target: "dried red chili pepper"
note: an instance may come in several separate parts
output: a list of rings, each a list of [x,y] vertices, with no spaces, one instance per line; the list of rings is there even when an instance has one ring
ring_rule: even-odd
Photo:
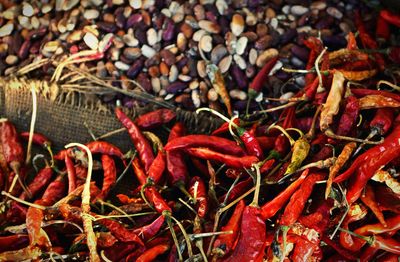
[[[377,262],[398,262],[398,255],[391,253],[388,253],[384,254],[385,255],[379,257],[378,259],[377,257]]]
[[[264,157],[263,150],[255,136],[250,133],[250,132],[243,128],[238,127],[236,128],[239,134],[239,136],[245,146],[246,150],[249,155],[255,156],[259,159],[263,159]]]
[[[331,240],[330,238],[323,234],[321,240],[331,247],[342,256],[347,259],[352,260],[357,260],[357,257],[349,251],[348,250],[344,248],[335,241]]]
[[[370,208],[382,225],[387,226],[383,214],[379,208],[378,204],[376,202],[375,197],[375,193],[371,185],[368,184],[366,185],[365,194],[361,195],[361,200],[366,206]]]
[[[164,223],[165,219],[164,216],[161,215],[150,224],[136,229],[133,231],[144,240],[147,240],[151,238],[157,234],[161,228]]]
[[[51,148],[52,143],[51,142],[47,137],[42,134],[38,133],[33,133],[32,142],[35,144],[40,146],[44,148],[49,152],[52,157],[53,154]],[[29,140],[30,132],[23,132],[19,134],[21,138],[27,141]]]
[[[76,187],[76,172],[74,164],[71,157],[68,156],[68,154],[65,154],[65,165],[67,170],[68,182],[68,193],[71,193]]]
[[[29,243],[29,239],[28,235],[22,234],[14,234],[16,235],[5,236],[1,236],[0,239],[0,252],[16,250],[23,248],[25,246]]]
[[[119,158],[124,159],[124,155],[120,149],[116,146],[108,142],[104,141],[93,141],[86,144],[87,148],[88,147],[92,154],[97,154],[95,153],[102,154],[106,154],[111,156],[115,156]]]
[[[354,232],[360,235],[374,235],[381,234],[389,232],[395,232],[400,229],[400,215],[396,215],[396,216],[386,219],[386,223],[387,225],[385,226],[381,223],[371,224],[365,225],[361,227],[356,229]]]
[[[115,162],[111,157],[105,154],[101,155],[101,159],[103,170],[103,177],[104,175],[103,182],[101,192],[96,198],[100,199],[104,199],[108,194],[111,189],[114,185],[116,181],[116,176],[117,174]]]
[[[355,95],[357,97],[362,97],[370,95],[378,95],[393,99],[397,101],[400,101],[400,95],[388,91],[382,90],[378,90],[362,88],[352,88],[351,91],[351,93]]]
[[[364,249],[360,255],[359,260],[361,262],[365,262],[372,261],[375,255],[378,253],[379,249],[369,246]]]
[[[2,146],[2,152],[4,156],[5,160],[11,169],[18,177],[18,181],[20,185],[24,190],[29,197],[31,192],[29,192],[20,176],[20,171],[24,163],[25,159],[25,155],[24,150],[20,142],[18,134],[15,127],[11,122],[6,119],[0,119],[0,143]]]
[[[261,136],[256,137],[256,138],[263,151],[270,150],[274,148],[275,142],[276,139],[274,137],[262,136]]]
[[[221,227],[221,231],[232,231],[232,234],[227,234],[219,235],[215,241],[213,245],[213,249],[212,253],[219,257],[223,257],[231,252],[233,249],[237,240],[239,233],[242,215],[245,207],[245,203],[244,200],[240,200],[235,209],[232,215],[228,221],[225,226]]]
[[[28,188],[32,195],[33,198],[50,183],[53,175],[53,169],[50,167],[45,167],[39,171],[35,177],[29,185]],[[19,197],[20,199],[24,200],[29,199],[24,191]]]
[[[380,14],[379,17],[377,19],[376,29],[375,31],[376,37],[382,39],[386,41],[388,41],[390,37],[390,30],[388,21],[386,21]],[[381,12],[384,11],[383,9]]]
[[[134,158],[132,162],[132,167],[134,171],[134,173],[138,180],[141,185],[143,185],[147,183],[147,177],[139,162],[138,158]]]
[[[166,165],[166,157],[165,152],[161,151],[159,151],[150,168],[148,172],[148,182],[155,184],[158,184],[162,178]]]
[[[312,192],[315,183],[319,181],[324,179],[325,174],[318,173],[314,173],[305,178],[305,179],[297,191],[293,193],[284,211],[281,219],[280,224],[285,226],[289,226],[295,223],[300,216],[304,208],[306,203]]]
[[[289,199],[292,195],[300,186],[307,176],[309,172],[308,168],[307,170],[303,171],[300,177],[290,185],[276,197],[272,200],[264,204],[261,208],[261,213],[264,221],[274,216],[283,206]]]
[[[212,149],[217,151],[221,153],[233,155],[238,156],[242,156],[244,153],[243,149],[234,142],[230,140],[223,138],[215,136],[199,135],[189,135],[181,137],[172,140],[168,142],[164,148],[166,151],[170,151],[179,149],[183,149],[195,147],[204,147]]]
[[[356,204],[351,206],[342,224],[342,228],[346,230],[350,229],[349,228],[350,223],[358,221],[362,219],[366,216],[368,211],[367,210],[364,206],[361,206]],[[354,252],[355,252],[359,251],[362,246],[365,242],[362,240],[358,238],[353,237],[350,233],[343,231],[341,231],[339,236],[340,244],[345,248]]]
[[[213,160],[224,163],[225,164],[230,167],[237,168],[249,168],[255,163],[259,161],[258,157],[252,156],[246,156],[238,157],[233,155],[229,155],[210,150],[211,149],[205,148],[190,148],[185,150],[191,155],[196,157],[208,160]]]
[[[291,257],[292,261],[307,261],[312,260],[313,255],[316,250],[320,248],[319,247],[318,245],[296,235],[295,240],[295,246]]]
[[[143,241],[139,238],[139,236],[132,231],[131,231],[127,229],[122,225],[116,221],[109,219],[103,218],[105,219],[98,219],[97,221],[102,225],[106,227],[119,241],[126,242],[133,242],[138,244],[142,246],[144,245]]]
[[[155,246],[147,250],[141,255],[138,257],[136,261],[139,262],[148,262],[152,261],[158,256],[164,253],[170,249],[168,248],[170,248],[168,244],[161,244],[156,246]]]
[[[154,160],[154,156],[153,153],[152,148],[139,129],[134,123],[134,122],[127,117],[121,108],[117,107],[115,110],[116,115],[119,120],[127,129],[131,139],[133,141],[134,145],[137,150],[142,164],[146,172],[148,171],[150,167]]]
[[[136,118],[134,122],[140,128],[144,130],[148,130],[156,128],[168,123],[176,118],[176,114],[173,110],[162,108],[164,109],[160,109],[152,111],[148,113],[143,114]]]
[[[272,70],[279,58],[280,57],[276,56],[268,61],[263,67],[257,74],[254,78],[252,82],[249,86],[248,93],[250,99],[256,97],[262,90],[263,86],[267,80],[270,72]]]
[[[386,9],[382,9],[379,15],[385,20],[391,24],[396,26],[399,27],[400,27],[400,16],[397,14],[393,13]]]
[[[150,186],[152,187],[149,187],[145,188],[145,193],[147,200],[149,200],[154,206],[154,207],[158,213],[162,214],[165,211],[172,212],[171,208],[170,208],[166,202],[155,188],[155,187]]]
[[[41,201],[45,202],[47,206],[48,205],[52,205],[62,198],[65,195],[66,191],[66,183],[65,178],[63,175],[59,175],[54,181],[49,184],[42,196]]]
[[[359,113],[360,108],[358,100],[353,96],[349,96],[346,100],[346,105],[343,113],[342,113],[336,133],[338,135],[345,136],[349,134],[351,130],[355,127]]]
[[[382,135],[386,134],[391,127],[393,122],[394,115],[393,114],[393,110],[389,108],[379,108],[376,112],[375,117],[371,120],[370,124],[371,132],[373,132],[378,134],[382,136]]]
[[[223,123],[222,123],[220,127],[215,130],[211,133],[212,136],[216,136],[224,134],[228,132],[229,132],[229,124],[231,123],[225,122]],[[240,125],[240,119],[238,118],[234,118],[232,121],[234,124],[239,125]]]
[[[196,176],[191,179],[191,180],[189,184],[189,192],[192,197],[193,197],[193,201],[197,202],[196,206],[197,208],[197,214],[200,218],[204,218],[207,213],[208,209],[208,200],[206,188],[204,182],[200,177]],[[197,192],[196,194],[194,193]]]
[[[323,49],[323,45],[320,39],[319,39],[315,37],[310,37],[303,41],[303,42],[306,47],[310,49],[310,52],[308,60],[306,66],[305,70],[310,70],[314,67],[316,59],[322,51]],[[314,81],[315,77],[315,73],[307,73],[305,77],[305,85],[307,86]]]
[[[359,104],[360,110],[368,109],[381,108],[396,108],[400,107],[400,102],[392,98],[381,95],[368,95],[363,97],[358,100]]]

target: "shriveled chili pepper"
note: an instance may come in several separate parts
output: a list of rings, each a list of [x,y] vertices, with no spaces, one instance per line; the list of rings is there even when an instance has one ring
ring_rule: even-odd
[[[52,143],[51,142],[47,137],[42,134],[38,133],[33,133],[32,142],[35,144],[40,146],[44,148],[49,152],[51,156],[53,155],[51,147]],[[21,134],[20,132],[20,137],[25,140],[28,141],[29,139],[30,132],[22,132]]]
[[[111,157],[105,154],[101,155],[101,159],[103,170],[103,177],[104,175],[103,182],[101,192],[97,197],[99,199],[103,199],[106,197],[116,181],[116,174],[117,174],[115,162]]]
[[[346,63],[351,63],[355,61],[362,60],[367,60],[368,58],[368,54],[363,53],[362,51],[356,49],[352,49],[344,48],[329,53],[329,58],[330,66],[335,66],[339,64]]]
[[[98,222],[102,225],[106,227],[119,241],[126,242],[133,242],[143,246],[144,245],[143,241],[139,238],[139,236],[132,231],[129,230],[119,223],[113,220],[104,218],[105,219],[99,219]]]
[[[259,170],[257,170],[257,177],[256,181],[254,197],[252,203],[244,208],[241,222],[240,227],[240,231],[236,246],[231,255],[227,257],[225,261],[262,261],[264,256],[264,250],[266,246],[266,225],[264,221],[260,207],[258,205],[258,198],[261,176]]]
[[[158,184],[162,178],[166,165],[166,157],[165,152],[161,151],[159,151],[150,168],[148,172],[148,178],[147,178],[151,183]]]
[[[5,160],[11,169],[18,177],[18,181],[20,185],[24,190],[29,197],[30,193],[26,187],[24,181],[21,179],[20,174],[21,167],[24,165],[25,157],[24,150],[20,142],[18,134],[14,125],[8,120],[3,118],[4,119],[0,119],[0,142],[2,146],[3,153]]]
[[[349,96],[346,100],[346,104],[345,109],[339,121],[338,127],[336,133],[337,134],[343,136],[348,135],[353,128],[355,127],[356,123],[359,113],[360,108],[359,101],[353,96]]]
[[[360,235],[373,235],[382,234],[388,232],[395,232],[399,230],[400,228],[400,215],[396,215],[396,216],[386,219],[386,225],[385,227],[382,223],[370,224],[362,226],[361,227],[356,229],[354,232]]]
[[[348,230],[349,226],[350,223],[361,220],[362,219],[366,216],[368,211],[367,210],[364,206],[361,206],[357,204],[353,204],[350,208],[342,224],[342,227],[346,230]],[[354,252],[357,252],[362,246],[365,242],[362,240],[358,238],[353,237],[352,235],[347,232],[343,231],[341,231],[339,236],[340,244],[345,248]]]
[[[135,119],[135,124],[140,128],[144,130],[148,130],[156,128],[168,123],[176,118],[176,114],[173,110],[162,108],[164,109],[160,109],[149,112],[141,115]]]
[[[313,254],[319,247],[318,245],[307,240],[301,237],[296,236],[295,246],[293,252],[292,257],[292,261],[308,261],[312,259]]]
[[[233,250],[235,243],[239,234],[240,227],[242,215],[245,207],[245,203],[244,200],[240,200],[235,209],[232,215],[228,221],[225,226],[221,227],[221,231],[232,231],[232,234],[227,234],[219,235],[213,244],[213,248],[212,253],[219,257],[223,257],[228,254]]]
[[[53,175],[53,169],[50,167],[45,167],[39,171],[35,177],[29,185],[28,188],[32,195],[32,197],[34,197],[50,183]],[[24,200],[29,199],[25,192],[23,192],[19,197],[20,199]]]
[[[261,208],[261,213],[264,221],[274,216],[283,206],[289,199],[292,195],[300,186],[307,176],[309,172],[308,168],[306,170],[302,172],[301,176],[283,191],[276,197],[272,200],[264,204]]]
[[[88,147],[92,154],[96,154],[97,153],[102,154],[106,154],[111,156],[115,156],[119,158],[124,159],[124,155],[120,149],[116,146],[108,142],[104,141],[93,141],[86,144],[87,148]]]
[[[270,72],[273,68],[277,62],[279,58],[278,56],[271,58],[262,68],[256,75],[253,80],[251,84],[249,85],[248,94],[250,98],[255,98],[262,90],[263,86],[267,80]]]
[[[370,243],[370,246],[376,248],[387,251],[394,254],[399,255],[400,255],[400,242],[396,240],[393,238],[386,238],[378,235],[374,235],[372,241],[372,243]]]
[[[396,26],[399,27],[400,27],[400,15],[394,13],[386,9],[382,9],[379,14],[380,18],[381,17],[391,24]]]
[[[389,108],[379,108],[376,113],[374,117],[371,121],[370,124],[371,132],[377,133],[378,134],[382,136],[382,135],[386,134],[391,127],[392,125],[394,116],[393,115],[393,110]]]
[[[170,249],[168,248],[170,248],[168,244],[161,244],[156,246],[155,246],[147,250],[141,255],[138,257],[136,261],[139,262],[148,262],[152,261],[158,256],[164,253]]]
[[[189,192],[190,194],[197,203],[196,205],[197,209],[197,214],[200,218],[204,218],[208,210],[208,201],[206,188],[204,182],[200,177],[196,176],[191,179],[191,180],[189,184]]]
[[[144,240],[147,240],[151,238],[157,234],[161,228],[164,223],[165,219],[164,216],[161,215],[150,224],[148,225],[146,225],[140,228],[135,229],[134,232]]]
[[[210,150],[211,149],[205,148],[188,148],[190,149],[186,149],[186,152],[193,156],[208,160],[213,160],[224,163],[225,164],[230,167],[237,168],[249,168],[255,163],[259,161],[258,157],[252,156],[246,156],[238,157],[233,155],[229,155]]]
[[[302,136],[302,137],[296,140],[293,146],[292,155],[290,163],[287,168],[284,175],[289,174],[296,172],[299,167],[300,167],[302,163],[306,158],[308,154],[310,149],[310,145],[306,137]]]
[[[210,134],[213,136],[217,136],[229,132],[229,124],[228,122],[224,122],[220,127],[215,130]],[[232,121],[234,124],[239,125],[240,125],[240,119],[238,118],[234,118]]]
[[[352,153],[356,146],[356,142],[351,142],[347,144],[346,144],[342,151],[338,157],[334,164],[329,170],[329,176],[327,182],[325,193],[325,199],[327,199],[330,193],[332,184],[335,177],[343,166],[349,159],[350,158]]]
[[[329,200],[322,201],[322,202],[314,212],[310,214],[300,216],[298,220],[300,224],[306,227],[311,228],[315,230],[319,233],[322,234],[326,231],[330,221],[329,222],[330,215],[330,211],[333,206],[333,199],[327,199]]]
[[[366,206],[370,208],[382,225],[387,226],[384,216],[375,200],[375,193],[371,185],[368,184],[366,185],[365,194],[361,195],[361,200]]]
[[[147,183],[147,177],[139,162],[138,158],[134,158],[132,162],[132,167],[134,171],[134,173],[140,184],[143,185]]]
[[[27,245],[29,241],[28,235],[24,234],[14,234],[16,235],[5,236],[1,236],[0,239],[0,252],[16,250],[21,248]]]
[[[358,97],[362,97],[370,95],[375,95],[384,96],[384,97],[393,99],[397,101],[400,101],[400,95],[390,92],[383,90],[378,90],[362,88],[352,88],[351,91],[351,93]]]
[[[26,224],[27,230],[29,237],[31,246],[37,246],[45,248],[47,248],[51,247],[51,243],[46,234],[41,227],[41,224],[44,219],[44,215],[43,210],[39,209],[35,207],[29,207],[26,216]],[[41,204],[43,205],[42,201],[38,200],[34,202],[37,204]]]
[[[398,255],[396,254],[391,253],[387,253],[382,256],[380,256],[377,260],[377,262],[398,262]]]
[[[392,98],[380,95],[368,95],[359,99],[359,106],[361,110],[367,109],[380,108],[386,108],[390,107],[391,108],[395,108],[400,107],[400,102]]]
[[[48,203],[47,205],[51,205],[55,203],[59,200],[65,195],[66,191],[66,183],[65,178],[63,175],[59,175],[56,179],[49,184],[42,196],[41,201]]]
[[[315,37],[310,37],[303,41],[303,42],[306,47],[310,49],[310,52],[308,60],[306,66],[305,70],[310,70],[314,67],[316,59],[322,51],[323,49],[323,45],[320,39],[319,39]],[[310,84],[315,78],[315,74],[313,73],[307,73],[305,77],[305,84],[306,86]]]
[[[376,69],[369,69],[358,71],[351,71],[339,69],[339,70],[347,80],[352,81],[360,81],[368,79],[374,76],[378,73],[378,70]]]
[[[387,41],[388,41],[390,37],[390,30],[388,21],[385,20],[380,14],[378,18],[377,17],[376,31],[375,29],[376,37]],[[381,12],[384,11],[383,9]]]
[[[243,194],[252,187],[253,183],[253,179],[249,177],[249,178],[238,183],[233,187],[229,194],[227,198],[227,201],[228,203],[234,200]],[[228,193],[226,193],[220,197],[219,198],[218,200],[222,203],[225,199]]]
[[[68,180],[68,193],[71,193],[76,187],[76,172],[74,164],[71,157],[68,156],[68,154],[65,154],[65,165],[67,170]]]
[[[150,167],[154,160],[154,156],[153,153],[152,148],[149,143],[145,138],[138,127],[134,123],[131,119],[128,118],[121,108],[117,107],[115,110],[116,115],[119,120],[127,129],[131,139],[133,141],[134,145],[137,150],[142,164],[146,172],[148,171]]]
[[[146,198],[153,204],[155,209],[161,214],[165,211],[169,211],[169,212],[173,211],[171,209],[166,202],[162,197],[159,192],[155,189],[156,188],[152,186],[146,188],[145,191]]]
[[[281,219],[280,224],[285,226],[289,226],[296,222],[304,208],[306,203],[312,192],[315,183],[321,180],[325,177],[325,174],[319,173],[313,173],[307,177],[303,182],[297,191],[293,193],[284,211]]]
[[[172,140],[168,142],[164,148],[166,151],[170,151],[179,149],[183,149],[195,147],[206,147],[224,154],[228,154],[236,156],[240,156],[244,155],[244,150],[234,142],[230,140],[223,138],[215,136],[199,135],[189,135],[181,137]]]

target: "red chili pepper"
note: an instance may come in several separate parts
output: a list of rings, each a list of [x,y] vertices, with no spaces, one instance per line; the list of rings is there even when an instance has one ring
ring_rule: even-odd
[[[33,207],[29,207],[26,216],[26,226],[30,241],[30,245],[33,246],[39,246],[44,248],[48,248],[52,245],[51,244],[46,234],[43,233],[41,226],[42,222],[44,219],[44,215],[43,210]],[[46,205],[45,201],[38,200],[34,202],[37,204]]]
[[[158,184],[160,181],[164,172],[166,165],[166,157],[165,152],[159,151],[150,168],[148,172],[148,180],[152,181],[151,182],[151,183]]]
[[[316,77],[312,80],[311,80],[309,84],[304,87],[304,90],[306,98],[310,101],[312,101],[314,98],[316,94],[319,84],[319,79],[320,78]]]
[[[28,188],[32,195],[33,198],[50,183],[53,175],[53,169],[49,167],[44,167],[46,168],[41,169],[29,185]],[[29,199],[24,191],[19,197],[20,199],[25,200],[29,200]]]
[[[170,248],[168,244],[162,244],[155,246],[147,250],[139,257],[138,257],[136,261],[139,262],[147,262],[154,261],[155,258],[160,255],[164,253],[170,249],[168,248]]]
[[[212,149],[217,151],[221,153],[239,156],[245,155],[243,149],[234,142],[230,140],[223,138],[215,136],[201,135],[188,135],[181,137],[177,138],[170,141],[167,144],[164,148],[166,151],[170,151],[179,149],[183,149],[195,147],[204,147]]]
[[[380,256],[377,260],[377,262],[398,262],[398,255],[391,253],[387,253],[382,256]]]
[[[142,246],[144,245],[143,241],[134,232],[127,229],[121,224],[116,221],[109,219],[99,219],[98,222],[102,225],[106,227],[119,241],[126,242],[133,242],[138,244]]]
[[[377,248],[397,255],[400,255],[400,242],[396,240],[393,238],[385,238],[381,236],[375,235],[374,237],[373,235],[373,240],[371,244],[371,247]]]
[[[354,252],[358,252],[365,243],[365,241],[361,239],[354,237],[349,233],[344,231],[341,231],[339,236],[340,244],[345,248]],[[364,206],[356,205],[352,205],[344,220],[341,227],[347,230],[349,229],[349,225],[350,223],[358,221],[362,219],[366,216],[368,211],[367,210]]]
[[[143,226],[143,227],[135,229],[134,232],[144,240],[147,240],[151,238],[157,234],[161,228],[164,223],[165,219],[164,216],[159,216],[158,218],[154,220],[151,224]]]
[[[143,185],[147,183],[147,177],[139,162],[138,158],[134,158],[132,162],[132,167],[137,178],[140,184]]]
[[[135,119],[135,124],[140,128],[144,130],[148,130],[156,128],[168,123],[176,118],[176,113],[169,109],[158,109],[142,115]]]
[[[248,94],[250,98],[255,98],[262,90],[263,86],[266,82],[268,78],[268,76],[271,70],[272,70],[279,58],[278,56],[269,60],[257,74],[254,78],[251,84],[249,85]]]
[[[280,156],[284,156],[290,149],[290,145],[289,141],[285,135],[281,134],[279,135],[278,135],[275,141],[274,149],[273,151],[277,152]]]
[[[153,187],[152,186],[150,187],[146,187],[145,189],[145,193],[146,197],[154,206],[158,213],[162,214],[165,210],[166,211],[172,212],[171,208],[168,205],[157,190]]]
[[[197,210],[197,214],[200,218],[204,218],[208,210],[208,201],[206,188],[204,182],[200,177],[196,176],[191,179],[191,180],[189,184],[189,192],[192,197],[195,197],[195,191],[197,191],[196,198],[193,200],[199,203],[196,204]]]
[[[134,145],[138,152],[141,162],[144,167],[146,172],[148,171],[150,167],[154,160],[154,157],[151,145],[149,143],[143,135],[139,129],[134,123],[134,122],[127,117],[121,108],[117,107],[115,110],[116,115],[119,120],[127,129],[131,139],[133,141]]]
[[[211,133],[212,136],[216,136],[224,134],[228,132],[229,132],[229,124],[231,123],[225,122],[217,129],[215,130]],[[238,118],[234,118],[232,121],[234,124],[239,125],[240,125],[240,119]]]
[[[342,256],[347,259],[352,260],[357,260],[357,257],[349,251],[341,246],[335,241],[331,240],[330,238],[323,234],[321,240],[331,247],[336,251]]]
[[[261,174],[264,174],[270,171],[271,167],[274,165],[275,161],[275,159],[271,159],[267,161],[261,166],[260,170]]]
[[[245,193],[247,191],[253,186],[253,179],[249,177],[245,180],[238,183],[233,187],[227,199],[227,201],[228,203],[234,200]],[[225,200],[227,192],[225,194],[220,197],[219,196],[219,201],[222,202]]]
[[[74,164],[71,157],[68,156],[68,154],[65,154],[65,163],[67,171],[68,179],[68,193],[71,193],[76,187],[76,172]]]
[[[263,150],[258,142],[258,141],[255,136],[250,133],[250,132],[243,128],[237,128],[240,138],[245,146],[246,150],[249,155],[255,156],[259,159],[263,159],[264,157]]]
[[[388,91],[380,90],[369,89],[361,88],[352,88],[351,91],[351,93],[358,97],[362,97],[370,95],[379,95],[394,99],[395,100],[400,101],[400,95]]]
[[[363,71],[372,70],[374,66],[374,62],[369,59],[367,60],[361,60],[355,61],[351,63],[344,64],[344,65],[340,67],[340,70],[345,71]]]
[[[316,211],[308,215],[302,216],[298,219],[299,223],[306,227],[311,228],[322,234],[325,232],[329,224],[330,212],[334,202],[333,199],[327,199],[320,204],[316,210]]]
[[[302,172],[301,176],[283,191],[276,197],[272,200],[268,202],[261,207],[261,213],[264,221],[274,216],[283,206],[289,199],[292,195],[300,186],[308,175],[309,171],[307,168],[306,170]]]
[[[223,257],[228,254],[232,251],[237,240],[239,233],[242,215],[245,207],[245,203],[244,200],[240,200],[235,209],[232,215],[229,220],[225,226],[221,227],[221,231],[232,231],[232,234],[227,234],[219,235],[215,241],[213,245],[213,253],[219,257]]]
[[[66,184],[64,176],[60,175],[54,181],[49,184],[42,196],[41,200],[49,206],[52,205],[62,198],[63,198],[66,192]]]
[[[120,149],[116,146],[108,142],[104,141],[93,141],[86,144],[92,154],[96,154],[96,153],[100,154],[104,154],[112,156],[115,156],[119,158],[124,159],[124,155]]]
[[[32,142],[37,145],[41,146],[47,149],[47,148],[51,146],[51,141],[45,136],[39,133],[33,133]],[[29,136],[30,132],[22,132],[21,134],[20,132],[20,137],[25,140],[27,141],[29,140]]]
[[[315,61],[322,51],[323,49],[323,45],[321,41],[318,38],[314,37],[310,37],[304,41],[304,45],[310,49],[310,52],[308,60],[306,66],[305,70],[311,70],[314,66],[315,65]],[[307,86],[314,81],[315,77],[315,73],[307,73],[305,77],[305,86]]]
[[[109,156],[105,154],[103,154],[101,158],[104,176],[103,181],[101,192],[96,198],[103,199],[106,197],[116,181],[116,176],[117,172],[116,170],[115,161]]]
[[[256,137],[256,138],[263,151],[268,150],[270,150],[274,148],[275,143],[275,139],[274,137],[260,136]]]
[[[381,15],[377,18],[376,31],[376,37],[379,38],[383,39],[387,41],[389,40],[390,36],[390,31],[389,24]],[[384,11],[383,9],[381,12]]]
[[[295,238],[295,245],[292,256],[292,261],[308,261],[312,260],[313,253],[319,248],[319,246],[301,237],[297,236]]]
[[[188,172],[186,164],[184,160],[184,153],[178,149],[173,151],[166,151],[167,172],[167,176],[169,184],[174,185],[181,186],[185,186],[188,180]],[[170,134],[168,138],[168,142],[169,142],[184,135],[186,131],[184,125],[178,121],[172,128]]]
[[[280,224],[283,225],[289,226],[295,223],[300,216],[304,208],[306,203],[312,192],[315,183],[323,179],[326,176],[323,174],[313,173],[306,178],[301,185],[297,191],[291,196],[290,200],[285,209],[281,219]]]
[[[336,133],[338,135],[345,136],[349,134],[351,130],[355,127],[356,123],[359,113],[360,108],[359,107],[358,100],[353,96],[349,96],[346,101],[346,104],[345,109],[339,121],[338,127]]]
[[[400,27],[400,15],[393,13],[386,9],[382,9],[380,12],[380,17],[381,17],[389,23],[398,27]]]
[[[348,41],[346,49],[351,50],[357,50],[358,48],[356,39],[354,33],[350,32],[349,32],[347,36],[347,43]]]
[[[371,185],[367,185],[366,187],[365,194],[361,196],[361,200],[366,206],[370,208],[382,225],[387,226],[386,222],[385,221],[384,216],[382,212],[379,208],[378,204],[376,202],[375,197],[375,193]]]
[[[14,234],[16,235],[5,236],[1,236],[0,239],[0,252],[8,251],[17,250],[24,247],[25,246],[29,243],[29,240],[28,235],[22,234]]]
[[[360,262],[364,262],[373,261],[373,259],[377,253],[378,253],[379,249],[369,246],[364,249],[359,258]]]
[[[370,123],[370,127],[372,130],[380,135],[382,135],[386,134],[391,127],[393,122],[394,115],[393,114],[393,110],[389,108],[378,108],[374,117],[371,121]]]
[[[207,148],[190,148],[185,150],[191,155],[196,157],[208,160],[213,160],[224,163],[225,164],[229,167],[238,168],[249,168],[255,163],[259,161],[258,157],[252,156],[247,156],[239,157],[232,155],[228,155],[214,151],[211,150]]]
[[[355,232],[356,233],[360,235],[374,235],[381,234],[389,232],[395,232],[400,229],[400,215],[396,215],[396,216],[386,219],[386,221],[387,225],[385,226],[381,223],[371,224],[365,225],[361,227],[356,229]]]

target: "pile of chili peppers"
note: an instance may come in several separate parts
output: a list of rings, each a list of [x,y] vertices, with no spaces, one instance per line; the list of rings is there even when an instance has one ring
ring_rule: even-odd
[[[19,133],[11,122],[5,119],[0,120],[0,174],[1,204],[0,261],[42,260],[143,261],[353,261],[396,261],[400,254],[400,185],[398,177],[400,150],[400,97],[396,83],[400,76],[399,71],[392,70],[392,81],[381,80],[392,61],[398,62],[398,49],[392,47],[385,53],[377,49],[379,45],[362,23],[360,15],[355,13],[358,36],[349,33],[347,47],[336,51],[326,50],[319,38],[311,37],[303,41],[311,51],[306,70],[286,69],[281,70],[305,75],[305,87],[289,98],[279,99],[280,105],[271,102],[268,108],[229,119],[209,108],[201,108],[227,121],[211,134],[189,134],[170,109],[159,109],[131,120],[119,106],[115,107],[115,115],[131,138],[132,151],[125,152],[106,141],[95,140],[84,145],[74,143],[53,155],[50,141],[43,135],[31,132]],[[273,58],[261,71],[249,88],[250,99],[256,98],[268,82],[268,75],[279,58]],[[27,141],[48,151],[34,156],[31,161],[25,159]],[[400,26],[389,11],[382,10],[379,26]],[[377,27],[376,36],[387,37],[384,28]],[[168,136],[159,135],[167,130]]]

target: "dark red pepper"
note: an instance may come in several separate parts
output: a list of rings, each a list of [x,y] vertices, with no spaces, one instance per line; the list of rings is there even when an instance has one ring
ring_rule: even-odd
[[[166,154],[167,170],[167,174],[168,182],[172,185],[185,186],[188,180],[188,172],[186,164],[184,160],[184,153],[179,150],[175,150],[171,151],[167,151]],[[168,142],[169,142],[184,135],[186,131],[184,125],[178,121],[172,128],[170,134],[168,138]]]
[[[99,219],[98,222],[102,225],[106,227],[119,241],[126,242],[133,242],[138,244],[142,246],[144,245],[143,241],[134,232],[127,229],[121,224],[119,222],[109,219],[104,218],[106,219]]]
[[[166,157],[165,152],[161,151],[159,151],[150,168],[148,172],[148,181],[149,179],[151,183],[158,184],[162,178],[162,176],[166,167]]]
[[[250,98],[255,98],[262,90],[263,86],[266,82],[268,78],[268,76],[271,70],[272,70],[279,58],[280,57],[276,56],[268,61],[263,67],[257,74],[254,78],[251,84],[249,85],[248,94]]]
[[[135,119],[135,123],[140,129],[144,130],[148,130],[156,128],[161,126],[170,122],[176,118],[176,114],[173,110],[162,108],[164,109],[160,109],[149,112],[141,115]]]
[[[144,240],[148,240],[157,234],[160,230],[165,220],[164,216],[161,215],[150,224],[136,229],[133,231]]]
[[[71,193],[76,187],[76,172],[74,164],[72,158],[67,155],[69,154],[65,154],[65,165],[67,170],[68,182],[68,193]]]
[[[97,197],[97,198],[102,199],[106,198],[106,197],[111,189],[114,185],[116,181],[116,176],[117,174],[115,162],[109,155],[103,154],[101,158],[102,165],[103,171],[103,182],[101,192]]]
[[[149,200],[154,206],[158,213],[162,214],[165,211],[171,212],[172,211],[171,209],[166,202],[162,197],[160,193],[155,189],[156,188],[152,186],[150,187],[146,187],[145,189],[145,193],[147,200]]]
[[[355,127],[359,113],[359,107],[358,100],[353,96],[349,96],[346,100],[346,105],[343,113],[340,118],[338,127],[336,133],[338,135],[345,136],[349,134],[351,130]]]
[[[45,167],[38,172],[35,177],[29,185],[28,188],[32,195],[32,197],[34,197],[50,183],[53,175],[53,169],[49,167]],[[24,191],[19,197],[20,199],[25,200],[29,200],[29,199]]]
[[[382,9],[380,12],[379,16],[381,17],[389,23],[398,27],[400,27],[400,15],[393,13],[386,9]]]
[[[194,199],[195,195],[195,191],[197,191],[196,198],[193,200],[197,202],[196,204],[197,210],[197,214],[200,218],[204,218],[207,213],[208,209],[208,200],[206,188],[204,182],[200,177],[196,176],[191,179],[191,180],[189,184],[189,192],[190,194]]]
[[[170,248],[168,244],[160,244],[149,249],[144,252],[137,258],[136,262],[149,262],[154,261],[155,258],[160,255],[164,253],[170,249],[168,248]]]

